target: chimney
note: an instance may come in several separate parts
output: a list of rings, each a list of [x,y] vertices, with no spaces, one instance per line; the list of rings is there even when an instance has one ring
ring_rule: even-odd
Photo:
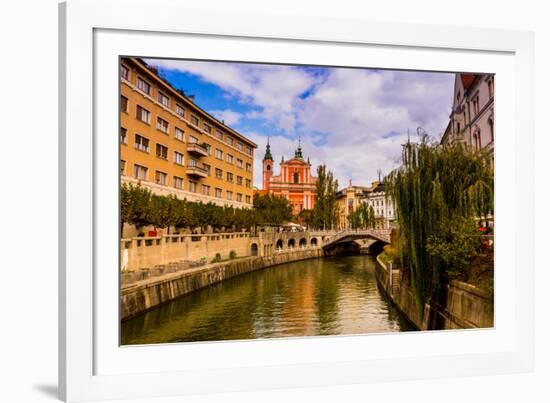
[[[190,101],[194,103],[195,95],[192,94],[192,95],[187,96],[187,97]]]

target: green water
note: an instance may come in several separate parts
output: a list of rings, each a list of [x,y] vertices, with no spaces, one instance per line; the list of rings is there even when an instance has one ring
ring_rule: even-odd
[[[139,344],[288,337],[303,336],[357,334],[413,330],[394,309],[390,307],[378,288],[374,272],[375,262],[372,257],[363,255],[306,260],[277,266],[239,276],[200,290],[157,307],[122,323],[121,332],[121,344]]]

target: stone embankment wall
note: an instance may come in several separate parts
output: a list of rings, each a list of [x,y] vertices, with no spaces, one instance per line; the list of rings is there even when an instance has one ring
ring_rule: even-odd
[[[401,281],[401,270],[392,269],[391,280],[389,271],[385,264],[377,258],[376,277],[381,287],[398,310],[402,312],[412,324],[421,330],[475,328],[492,328],[494,324],[494,308],[492,296],[476,287],[470,284],[455,280],[450,281],[441,291],[437,301],[431,301],[423,306],[423,318],[421,319],[418,308],[412,289]]]
[[[131,271],[143,268],[151,268],[157,265],[162,265],[183,260],[194,261],[205,259],[209,262],[219,253],[222,259],[227,259],[232,250],[240,257],[250,255],[251,233],[243,232],[236,233],[210,234],[196,234],[164,235],[156,237],[138,237],[121,240],[121,265],[123,271]]]
[[[146,279],[122,286],[121,290],[120,311],[121,319],[125,319],[136,315],[160,304],[205,287],[242,274],[276,265],[302,260],[323,257],[323,251],[321,247],[302,250],[296,250],[281,252],[268,256],[251,257],[173,272],[159,276]]]
[[[162,235],[155,237],[136,237],[121,240],[121,268],[123,272],[133,271],[145,268],[151,269],[156,266],[174,263],[203,261],[209,263],[219,254],[222,260],[228,259],[232,250],[235,252],[237,257],[254,256],[269,256],[298,249],[302,250],[320,247],[324,239],[334,234],[327,232],[318,232],[300,231],[288,232],[260,232],[254,236],[248,232],[201,234]]]

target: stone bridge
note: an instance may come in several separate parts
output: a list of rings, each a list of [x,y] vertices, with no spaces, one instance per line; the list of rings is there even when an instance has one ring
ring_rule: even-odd
[[[328,250],[344,244],[360,240],[369,240],[371,241],[369,246],[377,242],[380,242],[384,244],[389,244],[391,241],[391,229],[346,229],[337,233],[332,236],[326,237],[322,244],[323,249]]]

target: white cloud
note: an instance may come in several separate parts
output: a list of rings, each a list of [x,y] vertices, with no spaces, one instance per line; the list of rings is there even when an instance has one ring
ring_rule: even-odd
[[[391,71],[334,68],[326,69],[324,75],[317,75],[308,70],[291,66],[287,66],[155,60],[153,64],[194,74],[206,81],[217,85],[239,102],[246,103],[252,108],[241,115],[230,110],[211,112],[231,125],[254,120],[263,122],[265,127],[275,127],[280,129],[286,136],[275,136],[270,132],[242,132],[259,145],[256,155],[255,168],[255,186],[261,187],[262,175],[262,160],[268,135],[277,170],[282,154],[287,159],[293,157],[299,132],[302,137],[302,146],[305,157],[310,156],[314,170],[320,164],[325,163],[339,181],[340,186],[346,186],[350,178],[357,185],[367,185],[377,177],[377,170],[381,169],[385,174],[398,165],[401,152],[401,146],[407,139],[407,129],[411,130],[411,139],[419,126],[423,127],[430,135],[437,137],[442,133],[448,122],[452,99],[454,74],[421,72]]]
[[[259,117],[274,124],[290,133],[294,130],[296,122],[295,111],[295,103],[299,96],[309,89],[319,81],[317,77],[299,68],[288,66],[248,64],[241,63],[209,62],[151,59],[146,61],[158,67],[194,74],[207,82],[215,84],[242,102],[261,108],[257,113]]]
[[[231,126],[236,124],[241,120],[242,116],[242,114],[231,110],[229,109],[225,109],[227,110],[213,110],[209,111],[213,116],[222,121],[227,125]]]

